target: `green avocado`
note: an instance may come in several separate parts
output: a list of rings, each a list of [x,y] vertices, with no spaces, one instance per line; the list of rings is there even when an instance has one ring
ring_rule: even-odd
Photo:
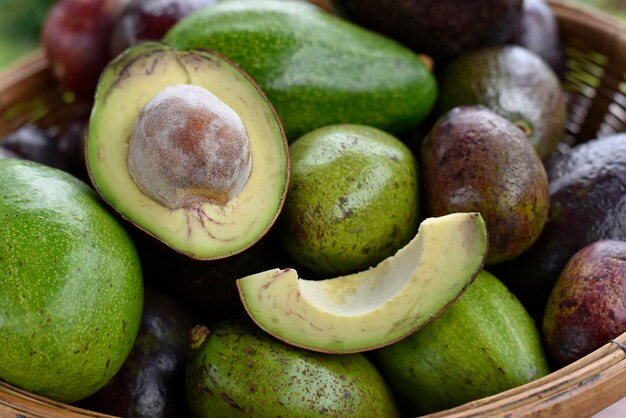
[[[272,0],[250,1],[233,0],[214,4],[178,22],[163,39],[178,49],[207,48],[223,54],[238,64],[259,84],[274,106],[283,124],[287,137],[291,141],[316,128],[337,123],[367,124],[397,135],[413,127],[426,117],[434,104],[437,88],[435,79],[416,54],[392,40],[364,29],[306,3]]]
[[[462,105],[483,105],[498,114],[508,119],[522,129],[544,162],[555,151],[565,132],[566,107],[559,79],[550,66],[534,53],[522,47],[510,45],[502,47],[488,47],[467,52],[446,65],[440,75],[440,94],[436,112],[440,115],[453,108]]]
[[[542,347],[540,334],[534,322],[521,304],[496,277],[483,270],[460,298],[442,314],[425,327],[403,340],[374,352],[375,362],[400,400],[404,402],[412,415],[416,415],[443,410],[524,384],[548,374],[549,370],[547,359]]]
[[[290,146],[292,168],[290,189],[278,223],[279,235],[284,246],[294,260],[317,276],[328,277],[351,273],[366,269],[392,255],[414,237],[419,225],[418,169],[416,159],[408,147],[394,136],[370,126],[342,124],[319,128],[297,139]]]
[[[131,350],[140,324],[143,304],[142,271],[134,244],[116,219],[107,211],[95,192],[83,182],[64,172],[37,163],[14,159],[1,159],[0,164],[0,276],[0,379],[31,392],[63,402],[72,402],[90,395],[107,383],[120,368]]]
[[[317,353],[293,347],[271,337],[248,320],[233,320],[218,323],[209,330],[197,326],[192,332],[192,350],[187,369],[187,386],[189,404],[193,418],[214,417],[372,417],[383,418],[400,416],[395,401],[389,388],[376,368],[361,354],[334,355]]]
[[[165,43],[150,41],[134,45],[109,64],[100,77],[86,139],[86,158],[89,175],[96,189],[107,202],[134,225],[176,251],[195,259],[210,260],[229,257],[250,247],[264,236],[278,216],[286,195],[289,176],[289,157],[286,140],[280,123],[270,103],[250,77],[222,56],[203,50],[179,52]]]

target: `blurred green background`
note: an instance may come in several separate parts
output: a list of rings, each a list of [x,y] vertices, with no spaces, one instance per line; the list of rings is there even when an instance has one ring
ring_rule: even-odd
[[[56,0],[0,0],[0,56],[0,70],[13,61],[28,52],[36,48],[39,44],[39,33],[41,25],[49,8]],[[626,0],[570,0],[576,2],[585,3],[626,21]]]

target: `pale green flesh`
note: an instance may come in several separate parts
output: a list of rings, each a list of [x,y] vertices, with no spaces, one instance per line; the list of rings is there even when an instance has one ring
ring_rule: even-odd
[[[221,59],[207,52],[195,51],[178,53],[164,44],[151,42],[141,45],[141,49],[128,51],[111,64],[101,79],[91,117],[87,143],[87,157],[90,174],[95,186],[104,199],[126,218],[177,251],[199,259],[222,258],[244,250],[256,242],[272,224],[282,206],[288,178],[287,146],[280,125],[262,93],[237,69]],[[253,159],[251,176],[242,192],[224,206],[208,202],[199,207],[170,209],[155,202],[142,193],[129,174],[126,157],[129,138],[137,116],[144,105],[160,91],[173,84],[195,84],[205,88],[238,113],[248,132]]]
[[[294,269],[274,269],[239,279],[237,283],[242,300],[252,319],[267,332],[291,344],[313,350],[325,352],[352,352],[368,350],[389,344],[413,332],[429,321],[460,295],[482,268],[487,249],[487,235],[484,222],[479,213],[459,213],[423,220],[417,236],[393,256],[386,259],[375,267],[355,274],[322,281],[301,280]]]

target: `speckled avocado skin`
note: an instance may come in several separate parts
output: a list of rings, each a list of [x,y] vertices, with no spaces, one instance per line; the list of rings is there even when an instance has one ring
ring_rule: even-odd
[[[275,0],[247,1],[234,0],[210,6],[181,21],[163,38],[178,49],[208,48],[218,52],[234,61],[258,83],[277,111],[289,140],[293,140],[315,128],[338,123],[368,124],[392,133],[400,133],[417,125],[430,111],[436,98],[437,87],[435,78],[425,67],[416,54],[392,40],[366,30],[303,2],[288,2]]]
[[[360,271],[376,264],[394,253],[408,242],[417,233],[419,210],[417,161],[406,145],[396,138],[375,128],[358,125],[335,125],[315,130],[296,140],[290,147],[292,169],[290,189],[278,222],[280,237],[285,248],[296,261],[317,275],[328,277]]]
[[[626,332],[626,241],[600,240],[588,245],[576,253],[569,261],[559,277],[549,297],[543,321],[543,332],[546,348],[555,366],[559,368],[571,363],[599,348],[612,339]]]
[[[208,337],[200,347],[192,351],[187,371],[187,385],[189,404],[194,418],[223,417],[395,417],[399,416],[395,401],[388,387],[375,367],[361,354],[334,355],[317,353],[293,347],[269,336],[249,320],[223,321],[210,329]]]
[[[63,402],[72,402],[89,395],[104,385],[118,370],[131,350],[140,323],[143,303],[143,288],[140,262],[133,243],[118,221],[107,211],[93,190],[81,181],[62,171],[24,160],[4,159],[0,161],[0,332],[0,378],[21,388]]]
[[[540,334],[535,323],[515,296],[495,277],[483,270],[461,297],[442,314],[425,327],[403,340],[375,352],[374,362],[381,371],[400,400],[408,406],[407,414],[414,416],[446,409],[518,386],[539,378],[549,373],[547,358],[542,348]]]
[[[440,76],[440,93],[436,113],[440,115],[454,107],[462,105],[483,105],[514,123],[523,127],[528,133],[528,139],[533,145],[542,159],[546,160],[556,149],[564,134],[566,107],[558,77],[551,68],[538,56],[523,47],[511,46],[482,48],[463,54],[444,67]]]
[[[477,211],[481,213],[486,222],[489,233],[489,249],[487,264],[493,264],[514,258],[526,250],[539,236],[547,219],[549,204],[548,186],[546,172],[537,154],[522,132],[507,120],[482,106],[462,106],[452,110],[438,120],[423,143],[422,152],[423,177],[426,206],[430,216],[440,216],[448,213]]]
[[[538,321],[542,319],[545,305],[551,290],[565,265],[576,252],[596,240],[611,239],[626,241],[626,134],[622,133],[592,140],[572,147],[563,147],[545,164],[548,176],[551,206],[545,228],[536,242],[521,256],[499,266],[497,274],[524,303]]]

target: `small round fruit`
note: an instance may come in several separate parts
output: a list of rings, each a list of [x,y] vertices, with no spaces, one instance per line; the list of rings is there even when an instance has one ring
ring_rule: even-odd
[[[111,50],[112,56],[116,56],[127,48],[143,40],[160,40],[170,28],[180,20],[203,7],[216,2],[218,0],[131,0],[118,19],[113,28],[111,42]]]
[[[53,73],[63,86],[85,98],[91,98],[95,89],[98,78],[109,60],[109,35],[115,21],[129,0],[59,0],[50,10],[43,24],[41,35],[42,46],[48,58]]]
[[[30,161],[3,158],[0,162],[0,208],[0,318],[0,379],[34,393],[63,402],[74,402],[95,392],[110,380],[123,364],[133,345],[141,319],[143,300],[143,288],[140,261],[133,243],[119,223],[104,207],[94,191],[81,181],[62,171]]]
[[[590,244],[577,252],[569,261],[559,277],[549,297],[543,321],[543,331],[546,348],[556,367],[562,367],[577,360],[622,334],[626,331],[626,242],[614,240],[600,240]]]
[[[279,223],[281,240],[289,253],[299,263],[319,276],[335,276],[365,269],[392,255],[415,235],[418,227],[418,179],[416,159],[406,145],[396,138],[376,128],[359,125],[334,125],[315,130],[301,137],[290,146],[292,162],[291,185]]]

